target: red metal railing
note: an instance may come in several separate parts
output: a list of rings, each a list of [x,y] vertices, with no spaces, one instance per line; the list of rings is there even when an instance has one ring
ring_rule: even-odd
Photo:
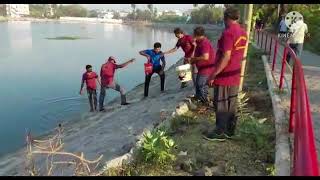
[[[309,99],[305,82],[303,68],[300,60],[289,46],[288,44],[280,41],[278,37],[267,32],[256,30],[254,33],[254,39],[258,39],[256,43],[260,48],[265,50],[270,55],[269,60],[271,63],[273,76],[274,77],[275,68],[278,59],[281,60],[281,67],[279,83],[279,90],[283,89],[283,84],[285,76],[286,66],[290,69],[292,75],[291,88],[290,113],[289,122],[289,132],[294,134],[293,161],[293,168],[291,172],[292,176],[319,176],[319,170],[317,154],[313,129],[312,117],[311,115]],[[293,61],[293,71],[287,61],[287,57],[288,53]],[[278,54],[279,48],[282,44],[283,52],[282,56]],[[269,52],[267,48],[268,39],[270,39],[269,43]],[[271,50],[273,45],[274,49],[272,54]],[[262,36],[265,35],[265,40]],[[271,61],[271,57],[273,57],[272,62]]]

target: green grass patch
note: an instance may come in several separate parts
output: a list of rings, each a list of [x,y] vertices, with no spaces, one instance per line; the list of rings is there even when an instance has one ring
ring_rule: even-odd
[[[272,90],[274,91],[273,92],[277,94],[278,95],[286,95],[287,93],[288,92],[283,89],[276,88]]]
[[[73,36],[57,36],[59,37],[49,38],[48,37],[44,39],[53,40],[73,40],[88,39],[93,39],[88,37]]]

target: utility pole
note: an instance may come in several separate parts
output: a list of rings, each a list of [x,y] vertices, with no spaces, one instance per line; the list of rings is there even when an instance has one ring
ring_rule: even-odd
[[[243,11],[246,12],[245,17],[246,17],[245,24],[247,35],[247,42],[246,47],[244,51],[244,57],[242,62],[241,63],[241,70],[240,81],[239,92],[241,92],[243,87],[243,83],[245,71],[246,64],[247,60],[247,56],[249,41],[250,39],[251,23],[252,16],[253,4],[247,4],[243,7],[247,10]]]

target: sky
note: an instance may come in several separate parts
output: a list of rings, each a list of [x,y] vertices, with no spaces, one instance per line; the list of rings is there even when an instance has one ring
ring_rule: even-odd
[[[81,4],[85,7],[89,9],[105,9],[122,10],[131,10],[131,4]],[[161,11],[166,10],[179,10],[183,11],[194,8],[193,7],[193,4],[153,4],[154,7]],[[143,9],[147,8],[147,4],[136,4],[137,8]]]

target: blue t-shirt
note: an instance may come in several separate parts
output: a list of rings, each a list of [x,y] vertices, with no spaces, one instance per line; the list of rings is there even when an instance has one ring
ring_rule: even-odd
[[[165,58],[163,55],[161,58],[161,52],[162,54],[161,50],[159,53],[154,53],[156,52],[152,49],[148,49],[144,51],[144,53],[149,55],[151,59],[151,63],[153,64],[153,68],[157,68],[161,67],[160,60],[162,60],[160,59],[165,60]]]

